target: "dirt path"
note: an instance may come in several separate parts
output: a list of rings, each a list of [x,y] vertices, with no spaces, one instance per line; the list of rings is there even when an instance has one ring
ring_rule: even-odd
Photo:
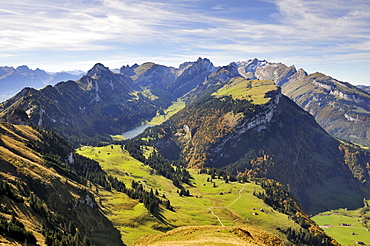
[[[191,202],[187,201],[181,197],[176,196],[169,194],[167,194],[167,195],[180,200],[191,205],[205,209],[209,210],[213,216],[217,218],[217,219],[221,225],[221,226],[225,226],[221,220],[219,216],[218,216],[214,213],[213,209],[219,209],[226,208],[231,206],[238,201],[241,197],[241,193],[244,189],[245,188],[245,184],[244,184],[241,190],[238,191],[238,197],[231,203],[229,205],[217,207],[206,207],[201,205],[195,204]]]

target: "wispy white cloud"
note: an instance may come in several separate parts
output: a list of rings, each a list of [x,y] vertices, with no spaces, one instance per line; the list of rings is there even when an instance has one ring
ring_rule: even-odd
[[[3,2],[0,11],[0,57],[22,57],[23,53],[49,52],[49,53],[66,51],[66,58],[75,52],[85,52],[80,62],[91,59],[91,51],[106,51],[107,57],[102,57],[101,53],[95,58],[119,62],[118,55],[139,59],[149,58],[172,62],[185,58],[195,57],[199,54],[219,60],[233,60],[244,56],[246,60],[251,55],[263,58],[286,57],[306,57],[319,60],[328,57],[340,59],[346,54],[348,60],[361,56],[361,60],[370,59],[366,57],[370,49],[370,5],[368,0],[333,0],[329,1],[313,0],[253,0],[254,5],[249,6],[243,2],[244,9],[224,1],[214,0],[211,5],[203,0],[194,1],[144,0],[91,0],[57,0],[53,1],[43,0],[28,0],[21,3],[14,1]],[[79,59],[75,57],[74,63],[79,65]]]

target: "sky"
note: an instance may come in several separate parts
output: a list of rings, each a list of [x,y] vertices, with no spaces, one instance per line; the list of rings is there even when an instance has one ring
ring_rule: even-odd
[[[183,62],[194,61],[199,57],[208,58],[217,66],[227,65],[233,61],[243,61],[254,58],[291,65],[305,69],[309,74],[318,71],[340,80],[356,84],[370,85],[370,0],[364,0],[222,0],[140,0],[30,0],[18,1],[0,0],[0,66],[17,66],[26,65],[33,69],[39,68],[52,72],[74,70],[88,70],[96,63],[102,63],[112,69],[126,65],[141,64],[149,61],[164,65],[177,67]]]

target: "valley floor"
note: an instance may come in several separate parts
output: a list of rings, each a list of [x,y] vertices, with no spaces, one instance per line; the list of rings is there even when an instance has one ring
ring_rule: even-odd
[[[210,182],[206,182],[210,176],[206,174],[199,174],[199,170],[194,169],[188,170],[193,177],[191,186],[185,185],[191,196],[187,197],[178,195],[179,189],[173,185],[172,181],[151,172],[151,168],[134,159],[118,145],[111,145],[103,147],[82,147],[77,150],[78,153],[98,161],[105,171],[123,181],[128,187],[133,180],[142,183],[144,188],[158,191],[159,195],[167,197],[170,201],[175,211],[162,210],[162,222],[148,213],[143,204],[129,198],[125,194],[113,191],[109,192],[98,188],[97,196],[109,218],[121,233],[123,242],[130,245],[135,241],[148,234],[156,234],[168,231],[176,227],[185,226],[203,226],[207,225],[218,226],[253,226],[274,234],[281,238],[285,238],[284,234],[277,230],[276,224],[283,228],[293,227],[298,229],[298,225],[285,215],[274,210],[262,201],[253,195],[253,191],[262,191],[261,187],[253,183],[243,183],[233,182],[227,183],[219,179],[214,179]]]
[[[366,208],[362,208],[355,210],[350,210],[344,209],[334,210],[318,214],[312,218],[326,233],[334,238],[342,245],[359,245],[355,242],[362,242],[366,245],[370,245],[370,232],[366,226],[370,215]]]

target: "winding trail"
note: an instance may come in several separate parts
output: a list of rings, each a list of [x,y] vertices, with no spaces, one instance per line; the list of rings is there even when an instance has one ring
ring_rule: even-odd
[[[182,202],[190,204],[190,205],[198,207],[209,210],[214,217],[218,220],[221,226],[225,226],[218,215],[217,216],[213,210],[214,209],[220,209],[229,207],[236,203],[241,197],[241,193],[244,189],[246,185],[247,184],[243,184],[243,187],[239,190],[238,191],[238,197],[232,202],[229,205],[217,207],[206,207],[201,205],[195,204],[186,200],[181,197],[175,196],[171,194],[172,193],[172,189],[170,185],[166,182],[170,190],[170,193],[167,193],[166,195],[181,200]],[[121,171],[127,173],[127,171],[122,169],[119,167],[118,167],[109,161],[108,161],[106,155],[104,161],[108,163],[112,166]],[[146,190],[148,187],[146,183],[144,182],[140,182]]]
[[[218,216],[214,213],[213,209],[220,209],[229,207],[236,203],[241,197],[241,193],[244,189],[245,187],[245,183],[242,188],[238,192],[238,197],[231,203],[229,205],[217,207],[206,207],[201,205],[195,204],[191,202],[187,201],[181,197],[176,196],[169,194],[167,194],[167,195],[180,200],[191,205],[199,207],[205,209],[209,210],[213,216],[215,216],[221,225],[221,226],[225,226],[221,220],[219,216]]]

